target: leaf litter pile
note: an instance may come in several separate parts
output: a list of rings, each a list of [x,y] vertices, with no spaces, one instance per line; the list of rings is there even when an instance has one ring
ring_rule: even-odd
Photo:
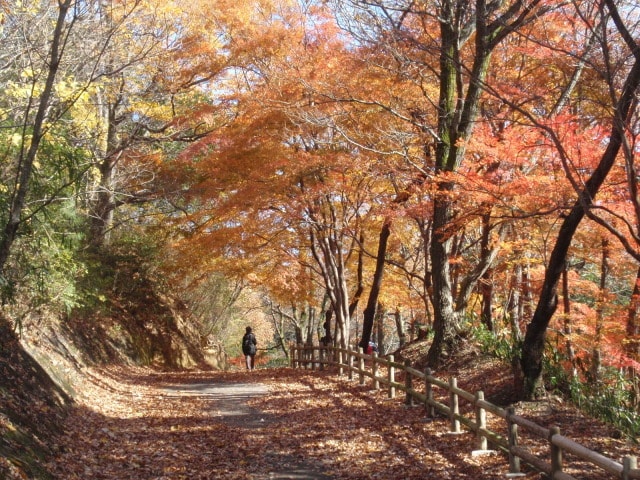
[[[190,372],[170,373],[126,367],[110,367],[93,371],[92,381],[83,387],[83,396],[64,425],[64,434],[55,447],[57,455],[48,466],[56,478],[68,480],[83,479],[264,479],[273,478],[398,479],[503,479],[509,470],[506,456],[496,452],[472,456],[478,442],[471,433],[451,434],[448,418],[427,419],[423,407],[405,406],[401,397],[391,400],[385,392],[332,373],[287,369],[260,369],[253,372]],[[540,474],[529,471],[525,478],[541,478]]]

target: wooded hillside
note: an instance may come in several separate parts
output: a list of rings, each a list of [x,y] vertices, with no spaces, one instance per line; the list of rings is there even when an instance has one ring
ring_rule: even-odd
[[[78,348],[83,361],[155,363],[171,368],[216,362],[240,355],[238,339],[248,324],[259,334],[262,365],[286,363],[290,342],[368,347],[373,340],[384,355],[418,336],[430,339],[424,360],[436,371],[472,337],[511,365],[518,398],[535,399],[552,388],[615,423],[633,437],[640,433],[640,302],[640,170],[636,167],[640,73],[640,20],[637,2],[622,0],[551,1],[391,0],[275,0],[232,2],[225,0],[77,0],[0,2],[0,316],[8,328],[32,340],[40,335],[59,336],[62,349]],[[51,361],[46,353],[36,360],[43,366]]]

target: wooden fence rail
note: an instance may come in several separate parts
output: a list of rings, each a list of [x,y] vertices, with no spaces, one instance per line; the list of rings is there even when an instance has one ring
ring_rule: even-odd
[[[476,435],[478,451],[486,451],[489,444],[505,453],[509,460],[509,474],[516,476],[520,473],[521,460],[550,476],[554,480],[577,480],[563,471],[563,454],[568,453],[613,475],[613,478],[625,480],[640,479],[640,470],[635,456],[626,456],[621,463],[590,450],[562,435],[558,427],[546,428],[517,415],[513,406],[504,409],[486,401],[482,390],[473,394],[458,388],[456,379],[452,378],[447,382],[435,378],[429,369],[422,372],[409,366],[408,362],[400,363],[395,361],[392,354],[382,358],[375,353],[369,355],[362,352],[334,347],[317,347],[292,344],[290,350],[290,365],[295,368],[324,369],[328,366],[337,367],[339,374],[344,376],[345,370],[351,381],[356,373],[360,384],[365,385],[365,378],[369,378],[376,391],[382,385],[386,386],[389,398],[395,398],[397,389],[405,392],[405,404],[410,405],[417,403],[424,405],[427,416],[434,417],[438,412],[449,418],[451,432],[460,433],[462,424]],[[550,459],[546,461],[519,444],[519,428],[549,443]],[[504,421],[506,437],[487,428],[487,412]],[[473,411],[474,418],[466,418],[460,411],[460,400],[466,401]],[[434,388],[442,390],[449,403],[443,403],[435,398]],[[404,371],[404,382],[396,381],[396,371]],[[414,387],[420,382],[424,385],[424,393]],[[386,376],[380,374],[381,368],[386,368]],[[370,369],[365,368],[369,363]]]

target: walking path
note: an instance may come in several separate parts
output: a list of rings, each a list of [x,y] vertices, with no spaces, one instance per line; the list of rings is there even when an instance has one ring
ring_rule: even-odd
[[[190,384],[164,388],[168,396],[176,398],[188,396],[193,396],[205,398],[211,401],[214,418],[236,429],[251,429],[251,434],[255,434],[255,428],[272,428],[275,422],[273,417],[249,405],[248,401],[254,398],[268,395],[269,389],[264,383],[248,383],[226,382],[219,383]],[[290,456],[276,454],[268,451],[267,456],[268,463],[273,464],[273,469],[262,474],[254,474],[252,478],[257,479],[272,479],[283,480],[287,479],[310,480],[330,479],[331,477],[314,471],[314,467],[303,461],[298,460]]]
[[[57,480],[265,480],[269,479],[328,480],[462,479],[473,480],[503,479],[509,463],[502,455],[472,456],[476,441],[472,434],[448,435],[447,419],[425,420],[424,408],[405,408],[401,399],[389,400],[384,393],[331,374],[288,369],[265,369],[247,373],[197,372],[165,373],[139,369],[110,369],[92,372],[93,381],[77,389],[85,394],[64,425],[65,434],[55,448],[59,454],[47,465]]]

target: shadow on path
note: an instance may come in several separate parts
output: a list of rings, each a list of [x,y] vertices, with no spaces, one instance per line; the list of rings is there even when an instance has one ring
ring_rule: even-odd
[[[266,385],[258,383],[210,383],[184,384],[164,387],[167,397],[179,398],[187,396],[204,398],[212,400],[213,416],[217,421],[236,428],[248,428],[263,427],[268,428],[278,420],[252,407],[248,403],[250,399],[267,395],[270,391]],[[319,469],[308,463],[291,456],[268,452],[265,456],[265,463],[279,467],[263,474],[253,473],[250,478],[257,480],[265,480],[269,479],[278,480],[329,480],[333,478],[317,471]]]

